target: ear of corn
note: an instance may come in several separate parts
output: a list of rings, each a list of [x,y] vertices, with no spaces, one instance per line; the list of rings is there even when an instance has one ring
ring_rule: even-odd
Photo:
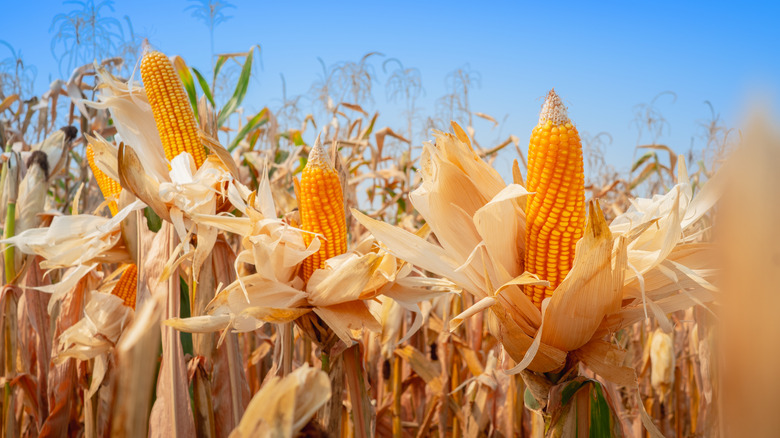
[[[163,54],[159,52],[150,52],[144,56],[140,68],[145,91],[153,111],[155,121],[168,161],[172,159],[183,152],[189,152],[198,168],[205,160],[206,154],[199,138],[194,113],[191,107],[184,87],[170,60]]]
[[[538,307],[545,297],[549,297],[566,276],[572,267],[576,242],[582,237],[585,221],[584,196],[584,173],[581,141],[576,128],[569,119],[565,107],[555,92],[551,89],[542,108],[538,125],[534,128],[529,145],[527,187],[528,191],[535,193],[527,197],[526,213],[527,221],[525,269],[550,282],[550,287],[529,286],[524,291]]]
[[[303,276],[306,281],[316,269],[322,268],[327,259],[346,252],[346,225],[342,190],[339,178],[319,142],[319,137],[309,155],[307,164],[302,172],[299,199],[302,229],[311,233],[304,233],[304,241],[308,247],[314,237],[311,232],[320,235],[321,246],[318,252],[305,259],[303,263]]]
[[[96,179],[98,185],[104,197],[108,202],[108,206],[113,216],[116,215],[118,211],[118,205],[116,201],[117,198],[122,189],[119,183],[108,176],[95,164],[95,153],[92,145],[88,145],[86,151],[88,163]]]
[[[137,265],[131,264],[122,274],[119,281],[114,287],[111,293],[123,300],[125,305],[134,309],[136,304],[137,278]]]

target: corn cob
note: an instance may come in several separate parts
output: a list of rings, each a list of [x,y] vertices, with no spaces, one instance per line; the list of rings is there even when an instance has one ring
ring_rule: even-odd
[[[122,274],[119,280],[113,289],[111,293],[123,300],[125,305],[134,309],[136,304],[137,276],[137,265],[131,264]]]
[[[342,189],[338,175],[325,153],[318,138],[309,155],[307,164],[303,170],[300,185],[299,201],[302,229],[311,233],[304,233],[304,241],[308,247],[314,237],[313,233],[320,235],[321,245],[320,250],[303,261],[303,278],[307,281],[315,270],[323,267],[326,260],[346,252],[346,240],[347,236]]]
[[[87,159],[90,167],[94,175],[98,185],[104,197],[108,202],[108,206],[113,216],[116,215],[118,211],[118,205],[116,201],[117,198],[122,189],[119,183],[108,176],[97,166],[94,159],[95,153],[92,145],[88,145],[86,151]]]
[[[576,242],[581,238],[585,224],[583,159],[581,141],[576,128],[569,119],[565,107],[555,92],[551,89],[543,105],[538,124],[533,131],[529,145],[527,187],[529,192],[536,193],[527,197],[526,214],[527,215],[525,269],[550,282],[550,287],[526,286],[525,292],[539,308],[544,297],[549,297],[566,276],[572,267]]]
[[[199,138],[194,114],[181,81],[168,57],[159,52],[150,52],[144,56],[140,68],[145,91],[151,106],[156,124],[168,161],[172,159],[183,152],[189,152],[198,168],[205,160],[206,154]]]

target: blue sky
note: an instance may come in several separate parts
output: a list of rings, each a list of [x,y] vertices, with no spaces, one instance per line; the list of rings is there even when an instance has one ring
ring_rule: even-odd
[[[608,161],[625,170],[631,162],[638,141],[649,142],[650,136],[640,139],[633,123],[635,107],[668,90],[676,93],[676,100],[663,96],[657,106],[669,123],[669,128],[659,140],[680,152],[702,145],[700,124],[711,116],[705,101],[709,101],[727,124],[736,126],[746,104],[754,95],[776,103],[780,88],[780,32],[776,23],[780,8],[776,3],[709,2],[509,2],[407,1],[385,2],[268,2],[233,0],[234,8],[226,11],[232,18],[215,29],[216,52],[244,51],[256,43],[262,46],[262,70],[255,73],[246,102],[248,109],[279,106],[281,95],[280,73],[285,75],[288,95],[305,94],[321,72],[318,56],[329,65],[342,60],[357,61],[364,53],[376,51],[420,70],[426,95],[418,101],[424,115],[434,112],[436,99],[446,93],[444,80],[448,72],[467,64],[481,75],[481,86],[471,92],[472,109],[506,120],[496,132],[487,121],[476,124],[478,135],[486,144],[510,134],[518,135],[524,150],[544,95],[553,86],[562,97],[581,133],[609,132],[614,141],[607,147]],[[168,54],[179,54],[192,66],[209,70],[209,35],[206,27],[184,10],[189,5],[185,0],[167,1],[116,1],[113,17],[129,16],[137,33],[149,39],[153,47]],[[50,49],[52,16],[74,8],[57,1],[15,2],[4,0],[5,18],[0,38],[22,52],[25,62],[37,66],[36,94],[43,93],[50,79],[60,75]],[[380,121],[395,128],[404,125],[397,105],[389,105],[383,88],[378,87],[372,109],[380,110]],[[506,175],[515,152],[507,151],[496,166]],[[387,80],[381,69],[382,58],[375,58],[380,84]],[[8,56],[3,46],[0,58]]]

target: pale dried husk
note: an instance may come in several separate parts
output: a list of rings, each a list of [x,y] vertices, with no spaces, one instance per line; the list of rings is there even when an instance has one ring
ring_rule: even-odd
[[[84,309],[84,316],[77,323],[70,327],[61,334],[59,340],[62,350],[55,361],[60,364],[69,358],[73,358],[83,361],[94,359],[92,370],[92,377],[88,391],[86,396],[91,397],[101,385],[109,366],[109,354],[118,342],[125,329],[132,321],[134,313],[132,309],[124,304],[123,300],[112,294],[97,292],[90,292],[89,301]]]
[[[240,422],[230,435],[231,438],[250,437],[289,437],[296,436],[312,418],[319,408],[323,406],[331,397],[331,385],[327,373],[304,364],[285,377],[273,377],[266,381],[261,388],[252,398]]]
[[[480,160],[459,128],[453,124],[456,135],[435,133],[436,143],[424,145],[422,183],[413,193],[412,202],[435,234],[439,244],[433,244],[413,234],[353,211],[355,218],[368,229],[390,254],[450,280],[477,299],[476,306],[453,318],[455,325],[465,318],[489,308],[494,318],[488,326],[517,364],[512,373],[526,368],[541,372],[552,371],[562,367],[569,352],[616,380],[626,381],[628,375],[614,358],[620,350],[597,341],[608,333],[644,318],[646,308],[661,321],[663,327],[670,327],[664,314],[712,300],[717,289],[706,279],[715,273],[709,264],[710,245],[686,243],[685,234],[718,199],[720,185],[718,180],[710,181],[694,198],[682,156],[678,161],[678,183],[668,194],[650,199],[636,199],[629,211],[615,219],[609,228],[597,204],[591,205],[584,237],[578,244],[572,270],[553,295],[544,302],[541,310],[535,307],[522,291],[522,284],[543,284],[543,280],[522,272],[523,249],[526,219],[519,204],[528,193],[518,184],[505,185],[490,167]]]
[[[242,250],[236,258],[235,267],[238,276],[237,280],[220,291],[206,307],[207,315],[194,318],[168,320],[166,323],[182,331],[201,332],[230,329],[242,332],[256,330],[266,323],[289,323],[313,311],[345,343],[350,344],[359,338],[363,329],[379,332],[382,328],[381,307],[368,303],[381,295],[389,297],[401,306],[416,314],[410,335],[422,325],[422,310],[418,303],[446,292],[442,282],[421,277],[410,277],[412,267],[398,262],[395,257],[382,251],[376,253],[373,240],[363,241],[356,250],[328,259],[323,269],[316,270],[306,284],[297,273],[303,260],[319,250],[320,241],[317,235],[308,247],[303,242],[302,231],[277,218],[277,210],[268,179],[265,174],[256,193],[250,193],[237,186],[230,199],[245,216],[238,218],[224,215],[194,214],[194,222],[242,236]],[[241,276],[241,263],[254,265],[257,272]]]

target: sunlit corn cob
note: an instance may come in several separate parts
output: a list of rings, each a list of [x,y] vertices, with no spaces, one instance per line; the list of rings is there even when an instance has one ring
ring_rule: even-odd
[[[95,153],[92,145],[88,145],[86,151],[88,163],[94,175],[98,185],[104,197],[108,202],[108,206],[113,216],[116,215],[118,211],[118,205],[116,201],[117,198],[122,189],[119,183],[108,176],[97,166],[94,159],[95,157]]]
[[[318,139],[309,155],[307,164],[302,172],[300,186],[299,201],[302,229],[320,235],[321,246],[318,252],[305,259],[303,263],[303,276],[306,281],[316,269],[322,268],[327,259],[346,252],[346,242],[347,236],[342,189],[338,175],[325,153]],[[315,235],[304,233],[304,241],[308,247]]]
[[[131,264],[122,274],[119,280],[112,290],[112,294],[123,300],[125,305],[134,309],[136,304],[137,276],[137,265]]]
[[[538,307],[545,297],[549,297],[566,276],[572,267],[576,242],[581,238],[585,224],[583,159],[581,141],[576,128],[569,119],[565,107],[556,93],[551,89],[543,105],[538,124],[534,129],[529,144],[527,186],[528,191],[535,193],[527,197],[526,213],[527,217],[525,269],[550,282],[550,287],[526,286],[525,292]]]
[[[198,168],[205,160],[206,154],[199,138],[195,118],[183,85],[170,60],[164,54],[155,51],[147,53],[143,58],[140,68],[145,91],[151,106],[158,131],[165,151],[166,157],[169,161],[183,152],[189,152]]]

